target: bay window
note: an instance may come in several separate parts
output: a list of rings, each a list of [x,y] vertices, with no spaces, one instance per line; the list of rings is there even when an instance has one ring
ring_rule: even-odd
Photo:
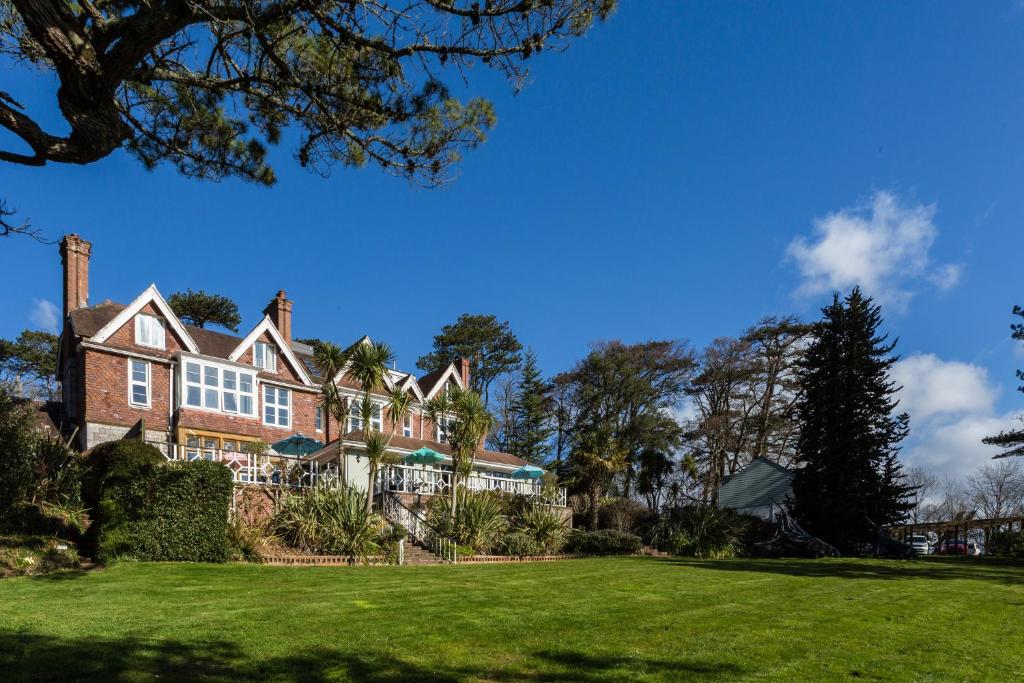
[[[255,376],[251,373],[198,361],[189,360],[184,362],[183,402],[184,406],[246,416],[255,417]]]

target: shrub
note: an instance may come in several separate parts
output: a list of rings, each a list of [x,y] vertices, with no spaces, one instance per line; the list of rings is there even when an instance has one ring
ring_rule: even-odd
[[[162,453],[155,446],[134,440],[120,440],[99,444],[87,453],[85,460],[85,471],[82,478],[82,499],[88,508],[98,508],[103,486],[108,482],[128,481],[134,478],[145,465],[159,465],[167,462]]]
[[[1007,557],[1024,558],[1024,531],[996,531],[991,534],[986,547],[986,552],[995,555]]]
[[[582,531],[578,530],[569,534],[565,549],[567,553],[586,555],[626,555],[635,554],[641,550],[642,542],[640,537],[632,533],[614,530]]]
[[[58,438],[42,434],[37,430],[35,412],[32,403],[17,400],[0,385],[0,528],[32,534],[57,534],[76,537],[82,532],[83,509],[81,503],[81,487],[82,465],[80,457]]]
[[[528,535],[537,546],[538,550],[548,554],[552,554],[560,552],[564,546],[568,532],[567,523],[564,517],[547,506],[539,505],[534,505],[523,510],[515,520],[513,526],[516,532]]]
[[[250,523],[238,515],[234,515],[227,526],[228,546],[229,559],[237,561],[252,561],[259,558],[259,550],[273,544],[276,536],[268,529],[266,524],[258,524]]]
[[[348,556],[353,561],[365,561],[371,556],[387,554],[389,545],[396,545],[400,532],[396,531],[376,513],[367,513],[365,494],[355,488],[337,486],[327,482],[320,483],[303,493],[292,493],[285,498],[273,520],[273,528],[288,545],[310,553]]]
[[[455,520],[450,519],[450,499],[446,496],[437,496],[431,500],[428,510],[428,518],[431,525],[442,533],[455,540],[458,545],[468,547],[477,553],[485,552],[495,546],[500,536],[509,527],[504,511],[502,496],[487,492],[473,492],[459,491]]]
[[[599,528],[633,532],[644,522],[649,520],[652,514],[646,505],[629,498],[609,498],[604,500],[599,511]]]
[[[125,441],[105,445],[90,455],[89,463],[95,466],[95,472],[91,472],[87,495],[99,495],[96,509],[98,529],[97,556],[101,561],[123,558],[154,561],[193,561],[224,562],[228,556],[227,518],[233,487],[230,471],[222,465],[204,460],[168,464],[157,449],[138,442]]]
[[[746,554],[751,544],[763,537],[764,523],[759,519],[730,510],[702,504],[675,508],[662,514],[657,521],[645,530],[645,539],[650,545],[677,555],[711,559],[730,557]]]
[[[532,535],[524,531],[516,531],[504,535],[497,544],[498,554],[515,557],[527,557],[539,555],[543,551],[542,547]]]

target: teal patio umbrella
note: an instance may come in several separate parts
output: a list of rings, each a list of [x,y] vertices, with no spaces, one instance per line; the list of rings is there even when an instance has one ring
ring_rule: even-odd
[[[532,465],[525,464],[510,474],[511,478],[518,479],[538,479],[546,472],[543,469]]]
[[[406,455],[402,459],[404,463],[411,464],[436,464],[444,461],[445,456],[427,447],[424,447]]]
[[[278,453],[283,455],[304,456],[317,451],[323,448],[324,444],[319,441],[301,434],[297,434],[272,444],[272,448]]]

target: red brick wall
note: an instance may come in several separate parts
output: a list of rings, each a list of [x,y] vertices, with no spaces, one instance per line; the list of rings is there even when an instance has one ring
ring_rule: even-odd
[[[261,374],[273,376],[282,381],[294,383],[303,383],[299,375],[284,357],[279,347],[277,350],[277,369],[276,373],[270,373],[264,370],[260,370]],[[253,365],[254,351],[252,345],[249,348],[244,350],[237,362],[249,365]],[[255,341],[260,341],[276,346],[273,339],[269,333],[264,333]]]
[[[168,412],[170,404],[170,366],[156,362],[150,362],[151,380],[151,407],[147,409],[130,405],[128,398],[128,368],[129,358],[91,349],[82,349],[82,366],[85,385],[83,415],[85,421],[122,426],[132,426],[141,419],[145,419],[146,429],[164,431],[168,429]]]
[[[170,358],[177,352],[185,350],[181,340],[177,338],[171,326],[165,322],[165,344],[166,348],[162,350],[135,344],[135,320],[133,316],[124,325],[111,335],[105,343],[122,348],[131,349],[149,355]],[[162,316],[152,304],[147,304],[140,312],[162,318]]]

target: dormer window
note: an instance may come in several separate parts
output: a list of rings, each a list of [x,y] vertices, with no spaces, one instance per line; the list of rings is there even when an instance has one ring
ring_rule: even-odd
[[[135,316],[135,340],[136,344],[152,348],[165,349],[165,334],[164,321],[154,316],[145,314],[139,314]]]
[[[276,348],[273,346],[264,342],[256,342],[254,345],[254,366],[265,370],[269,372],[277,372],[276,352]]]

